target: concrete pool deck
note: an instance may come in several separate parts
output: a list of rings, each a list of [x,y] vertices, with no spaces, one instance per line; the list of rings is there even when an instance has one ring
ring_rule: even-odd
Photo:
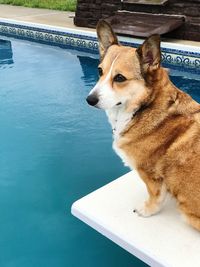
[[[21,22],[29,22],[39,24],[44,24],[52,26],[70,28],[72,31],[73,29],[87,31],[91,32],[95,32],[95,29],[88,28],[82,27],[76,27],[73,22],[73,17],[74,19],[75,13],[73,12],[61,11],[45,9],[37,8],[30,8],[18,6],[15,6],[0,4],[0,18],[6,19],[10,19]],[[166,39],[167,42],[171,42],[172,43],[188,45],[198,47],[196,46],[200,47],[200,42],[170,39]]]
[[[16,20],[17,21],[29,22],[34,23],[45,24],[60,27],[64,27],[74,29],[81,29],[90,31],[94,32],[95,30],[94,29],[77,27],[74,25],[73,20],[75,13],[73,12],[62,11],[46,9],[36,8],[31,8],[19,6],[15,6],[0,4],[0,18]]]

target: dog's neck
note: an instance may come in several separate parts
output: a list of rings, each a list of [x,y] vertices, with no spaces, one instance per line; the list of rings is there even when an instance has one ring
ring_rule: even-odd
[[[128,112],[127,109],[128,108],[124,105],[116,106],[111,109],[107,110],[106,111],[107,116],[112,128],[112,130],[113,136],[115,140],[120,138],[119,137],[126,131],[127,128],[131,126],[131,123],[135,117],[139,116],[142,112],[148,108],[149,104],[148,102],[147,102],[138,107],[133,110]]]
[[[114,139],[118,139],[120,137],[121,133],[123,133],[133,118],[135,113],[138,111],[136,110],[132,112],[127,112],[125,106],[123,105],[119,105],[121,106],[116,106],[111,109],[105,111],[108,117],[108,119],[111,125]]]

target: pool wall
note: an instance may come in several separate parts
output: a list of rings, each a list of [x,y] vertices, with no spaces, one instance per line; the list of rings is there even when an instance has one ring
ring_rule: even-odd
[[[67,28],[52,26],[41,24],[22,22],[17,21],[8,19],[0,19],[0,35],[8,36],[41,43],[51,45],[58,46],[63,48],[67,48],[79,50],[92,53],[98,53],[98,44],[96,34],[95,32],[86,31]],[[195,72],[200,70],[200,46],[185,45],[185,44],[166,42],[168,41],[162,41],[162,61],[167,64],[194,70]],[[134,38],[126,37],[119,37],[120,42],[123,44],[136,47],[141,44],[143,40]]]

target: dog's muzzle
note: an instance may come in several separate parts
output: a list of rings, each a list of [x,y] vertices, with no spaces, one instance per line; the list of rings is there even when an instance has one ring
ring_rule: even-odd
[[[86,99],[87,103],[92,106],[95,106],[99,101],[99,100],[98,96],[94,94],[92,94],[88,95],[88,97]]]

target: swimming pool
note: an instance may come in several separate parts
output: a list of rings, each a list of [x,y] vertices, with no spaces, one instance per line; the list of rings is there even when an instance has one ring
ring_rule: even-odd
[[[76,267],[83,266],[112,267],[147,266],[141,262],[89,228],[71,216],[70,211],[72,203],[81,197],[129,171],[122,164],[120,160],[113,152],[111,146],[112,139],[111,130],[105,115],[102,111],[91,108],[85,103],[85,98],[97,79],[97,73],[98,55],[92,54],[68,49],[68,50],[26,41],[11,39],[1,36],[0,49],[0,97],[1,101],[0,116],[1,125],[0,132],[1,143],[0,150],[0,208],[1,212],[0,223],[0,245],[1,249],[0,260],[0,266],[28,266]],[[200,103],[200,81],[199,76],[200,72],[197,68],[194,72],[184,72],[177,68],[171,71],[171,77],[176,85],[192,95]]]

